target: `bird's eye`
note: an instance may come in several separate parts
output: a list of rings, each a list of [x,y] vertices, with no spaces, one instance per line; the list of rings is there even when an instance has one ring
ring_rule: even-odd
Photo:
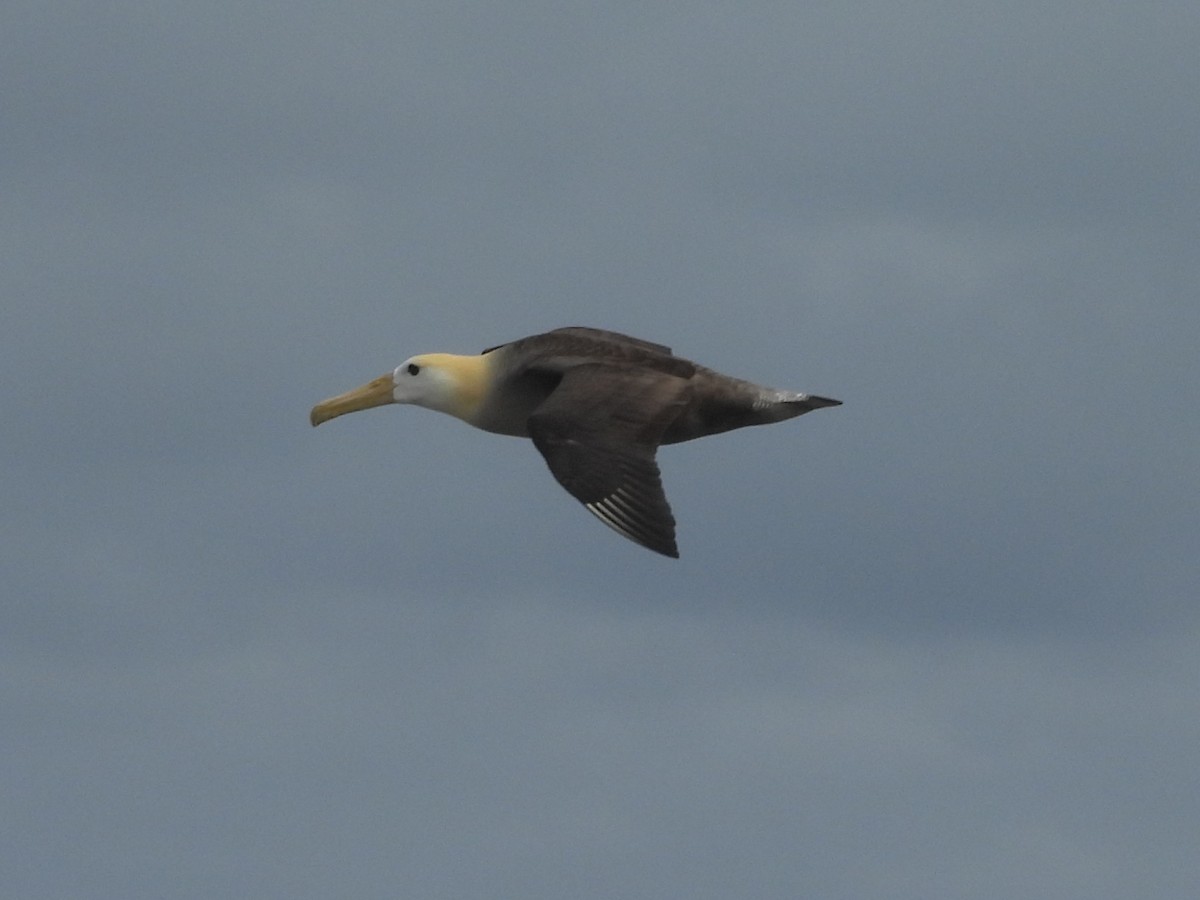
[[[406,368],[408,374],[414,376],[418,374],[420,370],[420,368],[417,364],[409,363]]]

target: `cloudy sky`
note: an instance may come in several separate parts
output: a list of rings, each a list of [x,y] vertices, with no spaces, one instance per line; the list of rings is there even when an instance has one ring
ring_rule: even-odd
[[[1200,511],[1200,253],[1200,17],[1195,2],[745,2],[739,3],[173,2],[9,0],[0,14],[0,254],[3,475],[0,479],[0,894],[15,898],[844,898],[1193,898],[1200,878]],[[308,408],[425,350],[466,352],[569,323],[625,330],[731,374],[846,401],[798,420],[665,449],[659,457],[679,525],[681,561],[658,558],[604,529],[554,483],[533,447],[419,409],[384,408],[310,429]]]

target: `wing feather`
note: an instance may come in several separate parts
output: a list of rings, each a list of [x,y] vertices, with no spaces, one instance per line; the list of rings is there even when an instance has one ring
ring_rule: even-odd
[[[598,363],[621,367],[634,367],[651,370],[683,378],[692,378],[697,366],[688,360],[673,356],[669,347],[614,332],[577,326],[557,329],[486,349],[486,354],[506,347],[506,353],[519,360],[523,371],[548,372],[558,375],[578,366]]]
[[[655,454],[664,431],[686,406],[690,386],[688,380],[656,371],[594,362],[569,368],[556,388],[529,418],[529,433],[557,481],[595,516],[618,533],[658,553],[677,558],[675,522],[662,487]]]

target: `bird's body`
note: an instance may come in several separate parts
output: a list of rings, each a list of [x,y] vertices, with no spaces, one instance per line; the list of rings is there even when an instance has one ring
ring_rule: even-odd
[[[615,531],[656,552],[677,558],[673,519],[661,485],[654,453],[660,444],[677,443],[738,428],[781,421],[840,401],[801,393],[776,390],[727,376],[673,355],[668,347],[609,331],[571,326],[493,347],[476,356],[429,354],[413,357],[388,374],[356,390],[316,405],[311,416],[313,426],[344,413],[387,403],[412,403],[445,412],[492,433],[531,438],[561,485]]]

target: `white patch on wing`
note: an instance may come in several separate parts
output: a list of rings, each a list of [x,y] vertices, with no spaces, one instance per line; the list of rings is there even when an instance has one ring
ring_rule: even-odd
[[[644,520],[643,515],[637,511],[635,504],[625,488],[620,488],[610,496],[585,505],[587,509],[612,528],[627,537],[641,544],[648,537],[652,530]]]

